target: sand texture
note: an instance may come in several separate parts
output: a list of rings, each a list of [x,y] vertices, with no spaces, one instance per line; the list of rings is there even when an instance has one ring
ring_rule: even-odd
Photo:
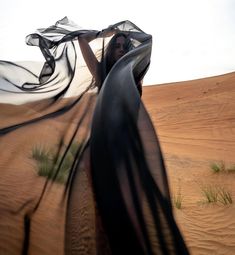
[[[178,210],[174,204],[175,217],[192,255],[203,254],[234,255],[235,253],[235,171],[227,171],[226,169],[234,169],[235,159],[235,73],[230,73],[225,75],[184,82],[173,83],[159,86],[154,86],[144,87],[143,95],[143,100],[153,122],[158,134],[166,163],[173,203],[175,198],[182,196],[182,208]],[[224,204],[219,201],[208,203],[206,198],[202,190],[216,191],[223,190],[229,193],[232,199],[232,203]],[[210,166],[214,163],[225,165],[225,169],[218,173],[214,173]],[[221,200],[220,196],[217,200]]]
[[[225,75],[191,81],[144,87],[143,92],[143,100],[155,127],[159,138],[167,170],[174,209],[175,218],[192,255],[222,254],[231,255],[235,254],[235,171],[226,171],[235,166],[235,72]],[[38,176],[36,163],[32,158],[32,144],[46,147],[48,149],[57,148],[62,139],[65,146],[76,132],[75,139],[78,143],[84,138],[89,137],[89,131],[91,120],[91,114],[87,114],[85,119],[77,126],[82,115],[89,105],[94,105],[95,99],[89,101],[85,97],[83,103],[66,114],[43,120],[35,124],[33,123],[1,137],[0,148],[1,152],[0,167],[1,172],[0,185],[0,254],[8,255],[23,254],[25,215],[31,219],[30,243],[28,254],[59,254],[64,255],[66,207],[67,200],[63,197],[65,186],[55,182],[45,186],[46,178]],[[74,247],[82,254],[96,254],[96,249],[105,251],[101,254],[109,254],[109,247],[101,248],[105,246],[105,238],[101,233],[102,229],[97,222],[95,204],[86,160],[82,159],[79,172],[73,182],[77,183],[72,201],[80,201],[71,211],[71,232],[80,234],[78,239],[68,241],[70,247]],[[60,105],[54,105],[55,109],[50,108],[50,101],[44,103],[20,106],[4,105],[0,108],[0,126],[13,125],[28,119],[39,118],[44,114],[56,109],[60,109]],[[202,191],[207,189],[225,191],[231,196],[232,202],[225,204],[220,201],[208,203]],[[225,170],[215,174],[209,166],[213,163],[221,164],[225,165]],[[182,196],[181,210],[176,208],[175,199]],[[45,194],[40,197],[46,186]]]

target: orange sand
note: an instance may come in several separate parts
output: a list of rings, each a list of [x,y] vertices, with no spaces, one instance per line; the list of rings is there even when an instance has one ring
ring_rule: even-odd
[[[224,161],[227,168],[235,164],[235,72],[230,74],[190,81],[174,83],[157,86],[152,86],[144,87],[143,95],[143,100],[156,128],[164,155],[172,196],[176,196],[180,191],[183,197],[182,204],[182,209],[174,209],[176,220],[184,236],[191,253],[196,255],[219,254],[234,255],[235,253],[235,173],[213,173],[210,167],[211,163]],[[223,187],[231,193],[233,201],[231,205],[213,204],[205,203],[205,198],[202,194],[201,188],[210,185],[217,187]]]
[[[235,73],[220,76],[191,81],[144,87],[143,92],[143,100],[157,130],[164,155],[172,197],[180,191],[183,197],[181,210],[174,208],[175,217],[192,255],[222,254],[231,255],[235,254],[235,174],[220,173],[216,174],[212,173],[210,166],[211,162],[216,162],[223,160],[227,166],[235,164],[235,77]],[[59,142],[58,139],[65,130],[68,137],[63,138],[67,141],[76,128],[75,120],[80,118],[79,111],[75,108],[70,115],[59,118],[44,121],[43,129],[37,124],[34,129],[27,127],[18,130],[2,138],[0,143],[1,155],[0,167],[1,171],[0,186],[0,232],[0,254],[20,254],[22,247],[23,225],[22,216],[32,210],[44,186],[45,178],[36,176],[35,163],[30,157],[32,141],[45,144],[50,148]],[[39,224],[32,225],[30,254],[63,254],[63,245],[64,241],[63,230],[65,215],[60,199],[64,190],[60,183],[49,186],[51,190],[43,199],[39,209],[34,216],[34,222]],[[211,185],[223,187],[231,193],[233,200],[232,205],[212,204],[206,203],[201,191],[203,185]],[[42,108],[38,109],[34,105],[34,110],[4,105],[1,109],[1,114],[16,114],[15,110],[25,113],[24,118],[39,116]],[[85,171],[81,171],[80,182],[84,186],[78,187],[84,191],[84,199],[91,196]],[[81,224],[86,232],[86,224],[94,212],[91,205],[91,211],[88,215],[81,210],[84,220]],[[89,237],[90,243],[94,241],[87,232],[82,241],[84,251],[88,250],[86,238]],[[89,120],[79,129],[83,137]],[[7,123],[14,123],[15,117]],[[37,237],[37,232],[43,233]],[[10,161],[10,168],[6,167]],[[85,210],[87,205],[84,202]]]

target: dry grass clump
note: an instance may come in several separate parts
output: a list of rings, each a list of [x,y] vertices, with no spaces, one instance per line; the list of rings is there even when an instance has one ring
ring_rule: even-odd
[[[228,167],[227,168],[224,161],[218,161],[220,162],[215,162],[211,163],[210,167],[211,169],[214,173],[235,173],[235,164],[231,165]]]
[[[200,189],[202,189],[202,193],[205,198],[207,203],[220,203],[224,205],[232,204],[233,202],[232,197],[230,192],[223,187],[208,185],[206,186],[204,186]]]
[[[173,196],[173,202],[174,206],[178,209],[182,209],[182,205],[183,197],[181,191],[181,186],[180,181],[179,179],[179,184],[177,194]]]
[[[40,146],[36,146],[32,149],[31,158],[32,158],[36,161],[37,165],[36,171],[39,176],[42,176],[52,180],[56,182],[64,184],[67,180],[69,176],[70,170],[74,162],[76,154],[78,149],[78,145],[77,143],[73,143],[69,148],[69,149],[66,154],[61,155],[57,155],[56,153],[51,150],[49,150],[41,145]]]

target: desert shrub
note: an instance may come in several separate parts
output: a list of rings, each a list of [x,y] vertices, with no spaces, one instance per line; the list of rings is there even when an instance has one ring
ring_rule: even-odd
[[[41,145],[40,146],[36,146],[32,149],[32,153],[31,157],[35,160],[37,165],[36,170],[38,175],[41,176],[45,177],[59,183],[65,184],[67,180],[69,175],[70,170],[75,159],[76,153],[78,149],[79,145],[78,143],[72,143],[67,152],[66,155],[58,155],[54,152],[51,150],[46,149],[46,148]]]
[[[214,203],[218,201],[218,193],[216,188],[212,186],[203,186],[202,189],[202,193],[205,198],[206,198],[206,202],[210,203]]]
[[[211,166],[212,171],[215,173],[224,172],[226,168],[225,167],[225,162],[223,161],[221,161],[218,163],[213,162],[215,163],[211,163],[210,168]]]
[[[220,188],[218,191],[218,201],[223,204],[225,205],[230,204],[232,204],[233,200],[232,201],[232,197],[229,191],[225,190],[224,188]]]
[[[203,186],[202,189],[202,193],[205,198],[207,203],[216,203],[218,202],[224,204],[222,205],[232,204],[233,200],[232,199],[231,193],[223,187],[209,185],[207,186]]]
[[[177,195],[174,195],[173,199],[174,205],[177,209],[182,209],[182,205],[183,197],[181,193],[177,193]]]
[[[223,161],[222,161],[215,163],[216,162],[212,163],[211,163],[210,167],[213,172],[216,173],[235,173],[235,165],[232,165],[228,167],[225,166],[225,162]]]
[[[181,186],[180,179],[178,181],[179,185],[178,183],[178,189],[177,194],[173,196],[173,202],[174,206],[178,209],[182,209],[182,204],[183,198],[181,190]]]

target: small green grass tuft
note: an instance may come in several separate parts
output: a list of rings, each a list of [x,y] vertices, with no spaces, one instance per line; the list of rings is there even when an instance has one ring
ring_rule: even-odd
[[[179,182],[178,186],[179,184],[177,194],[178,195],[174,195],[173,197],[173,201],[174,205],[177,209],[182,209],[182,205],[183,197],[181,191],[181,185],[180,181],[181,181],[179,178],[178,182]]]
[[[210,166],[211,168],[214,173],[225,172],[226,168],[225,167],[225,162],[223,161],[218,162],[220,163],[212,163]]]
[[[229,191],[225,190],[225,188],[221,187],[217,187],[210,185],[208,186],[203,186],[202,189],[202,193],[205,198],[207,203],[215,203],[219,202],[223,204],[224,205],[232,204],[233,200],[232,201],[232,197]]]
[[[218,164],[214,163],[211,164],[211,169],[212,169],[214,173],[216,173],[220,172],[220,166],[219,168]]]
[[[235,165],[231,165],[230,167],[226,167],[225,164],[225,162],[223,161],[222,161],[215,163],[211,163],[210,167],[213,172],[216,173],[235,173]]]
[[[39,146],[37,146],[33,147],[32,152],[32,158],[38,162],[43,161],[47,161],[50,157],[50,151],[46,149],[41,145]]]
[[[60,155],[58,156],[53,152],[52,151],[47,149],[42,146],[37,146],[32,149],[32,158],[36,161],[37,165],[37,174],[40,176],[46,177],[56,182],[64,184],[67,180],[69,175],[70,170],[75,159],[76,153],[78,148],[78,144],[77,143],[73,143],[70,147],[65,156]]]
[[[220,188],[218,192],[219,196],[218,201],[222,203],[223,205],[232,204],[233,202],[232,197],[229,191],[227,191],[223,188],[221,188],[221,190]]]
[[[174,195],[173,199],[175,207],[178,209],[182,209],[182,205],[183,197],[181,194],[182,193],[178,193],[176,196]]]
[[[206,202],[209,203],[216,203],[218,200],[218,194],[217,189],[211,186],[203,186],[202,189],[202,193],[205,198],[206,198]]]

